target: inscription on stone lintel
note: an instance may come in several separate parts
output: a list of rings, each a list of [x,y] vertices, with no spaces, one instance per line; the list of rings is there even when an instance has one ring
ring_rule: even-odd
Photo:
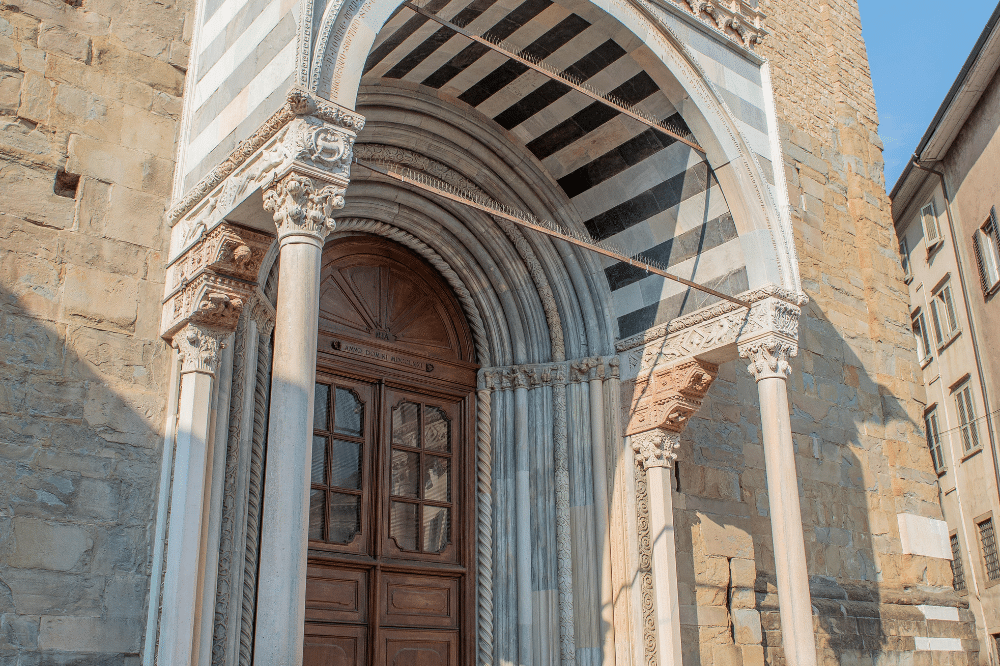
[[[354,343],[350,343],[334,340],[331,344],[333,350],[365,358],[372,359],[426,372],[433,372],[435,366],[430,363],[391,352],[375,349]]]

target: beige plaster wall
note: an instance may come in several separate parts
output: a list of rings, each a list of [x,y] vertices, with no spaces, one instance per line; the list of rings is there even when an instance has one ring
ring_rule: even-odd
[[[162,218],[172,179],[175,139],[190,36],[185,29],[193,4],[183,0],[11,0],[0,8],[0,664],[135,664],[143,631],[167,385],[168,349],[157,335],[167,233]]]

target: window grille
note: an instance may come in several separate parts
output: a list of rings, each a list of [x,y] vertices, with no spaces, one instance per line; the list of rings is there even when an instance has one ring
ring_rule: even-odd
[[[947,284],[934,294],[931,301],[931,316],[934,324],[936,341],[939,347],[949,341],[954,333],[958,330],[958,322],[957,313],[954,306],[954,301],[950,284]]]
[[[928,250],[939,243],[942,239],[934,204],[930,202],[921,209],[921,218],[924,234],[925,243]]]
[[[926,440],[931,454],[934,467],[937,472],[942,472],[945,468],[941,443],[937,412],[936,407],[925,416]]]
[[[959,539],[957,534],[950,535],[950,541],[953,558],[951,564],[953,573],[954,585],[954,589],[959,592],[967,590],[966,586],[962,556],[960,546]]]
[[[923,312],[919,312],[913,316],[912,325],[913,333],[917,343],[918,359],[922,361],[928,358],[932,355],[932,347],[930,342],[929,333],[925,318]]]
[[[1000,283],[1000,238],[998,238],[998,227],[994,208],[985,223],[973,236],[974,248],[981,281],[981,286],[985,295],[989,295]]]
[[[985,563],[987,576],[990,581],[1000,580],[1000,559],[998,556],[996,540],[993,521],[991,517],[977,524]]]
[[[973,404],[971,385],[967,383],[958,389],[955,396],[959,419],[959,427],[965,452],[969,452],[979,448],[980,443],[974,403]]]

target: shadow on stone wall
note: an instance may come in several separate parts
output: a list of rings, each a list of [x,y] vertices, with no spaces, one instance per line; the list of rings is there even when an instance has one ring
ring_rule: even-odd
[[[811,590],[821,664],[876,664],[885,652],[900,649],[889,645],[883,620],[882,577],[876,553],[889,553],[899,501],[894,495],[896,475],[936,488],[920,424],[913,421],[903,400],[866,372],[864,358],[883,352],[876,341],[844,338],[814,301],[803,309],[799,358],[794,360],[789,392]],[[783,663],[768,500],[760,428],[759,400],[754,379],[739,360],[725,364],[700,411],[684,433],[676,470],[674,498],[684,666],[708,663],[754,665]],[[909,468],[902,460],[918,460],[927,455],[923,471]],[[888,574],[890,586],[898,579],[898,571]],[[918,491],[913,507],[924,500]]]
[[[66,314],[59,323],[44,320],[9,293],[0,293],[0,458],[0,544],[0,664],[23,666],[42,664],[132,665],[140,650],[145,621],[153,523],[162,443],[163,400],[168,388],[157,383],[167,376],[168,348],[158,340],[141,340],[120,330],[122,323],[94,321]],[[87,286],[66,284],[67,291]]]

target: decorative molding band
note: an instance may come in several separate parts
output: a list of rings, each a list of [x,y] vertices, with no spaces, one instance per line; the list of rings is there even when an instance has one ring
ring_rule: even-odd
[[[683,431],[689,420],[700,408],[703,400],[718,373],[718,366],[700,360],[692,360],[658,370],[635,379],[622,382],[622,405],[628,405],[624,415],[626,437],[656,430],[679,434]]]
[[[476,438],[477,462],[477,553],[478,569],[477,573],[478,635],[478,666],[493,666],[494,637],[493,572],[493,530],[492,445],[491,392],[487,389],[478,389],[477,394],[477,415]]]
[[[747,368],[758,382],[764,379],[775,378],[786,379],[791,373],[790,358],[797,355],[797,345],[795,341],[778,335],[768,335],[738,346],[740,357],[749,360]]]
[[[364,126],[365,120],[363,116],[317,96],[297,86],[287,93],[285,104],[262,124],[260,128],[247,139],[240,143],[230,155],[203,178],[168,211],[167,221],[173,225],[203,200],[219,196],[225,181],[247,162],[287,125],[297,118],[308,116],[317,121],[341,128],[354,137]]]
[[[189,324],[175,335],[173,341],[177,346],[181,362],[181,374],[198,372],[212,375],[216,374],[221,357],[220,351],[224,346],[224,340],[232,331],[191,324]]]
[[[652,542],[649,518],[648,480],[646,470],[637,457],[633,471],[636,494],[636,509],[638,548],[638,575],[640,579],[640,603],[642,615],[642,629],[645,666],[656,666],[659,662],[657,655],[656,624],[652,567]]]
[[[713,306],[691,316],[681,319],[658,329],[659,337],[638,337],[630,339],[629,345],[618,344],[624,358],[623,376],[630,379],[652,371],[661,365],[696,358],[718,363],[737,358],[739,346],[766,335],[775,334],[792,341],[797,340],[800,307],[781,298],[767,296],[754,299],[751,311],[735,306],[727,308]]]
[[[481,368],[478,374],[478,385],[480,390],[510,390],[514,388],[535,388],[543,386],[554,386],[561,384],[586,382],[593,378],[600,378],[604,379],[619,378],[619,359],[615,356],[609,357],[594,357],[554,363],[520,365],[488,368]]]
[[[677,457],[676,451],[680,445],[680,433],[659,429],[653,429],[631,436],[630,441],[637,463],[645,470],[655,467],[670,468]]]
[[[221,223],[210,231],[201,233],[196,241],[168,265],[166,278],[167,294],[164,300],[161,321],[161,335],[169,340],[184,326],[191,323],[229,331],[235,330],[244,305],[252,296],[258,271],[272,239],[269,235],[227,223]]]

